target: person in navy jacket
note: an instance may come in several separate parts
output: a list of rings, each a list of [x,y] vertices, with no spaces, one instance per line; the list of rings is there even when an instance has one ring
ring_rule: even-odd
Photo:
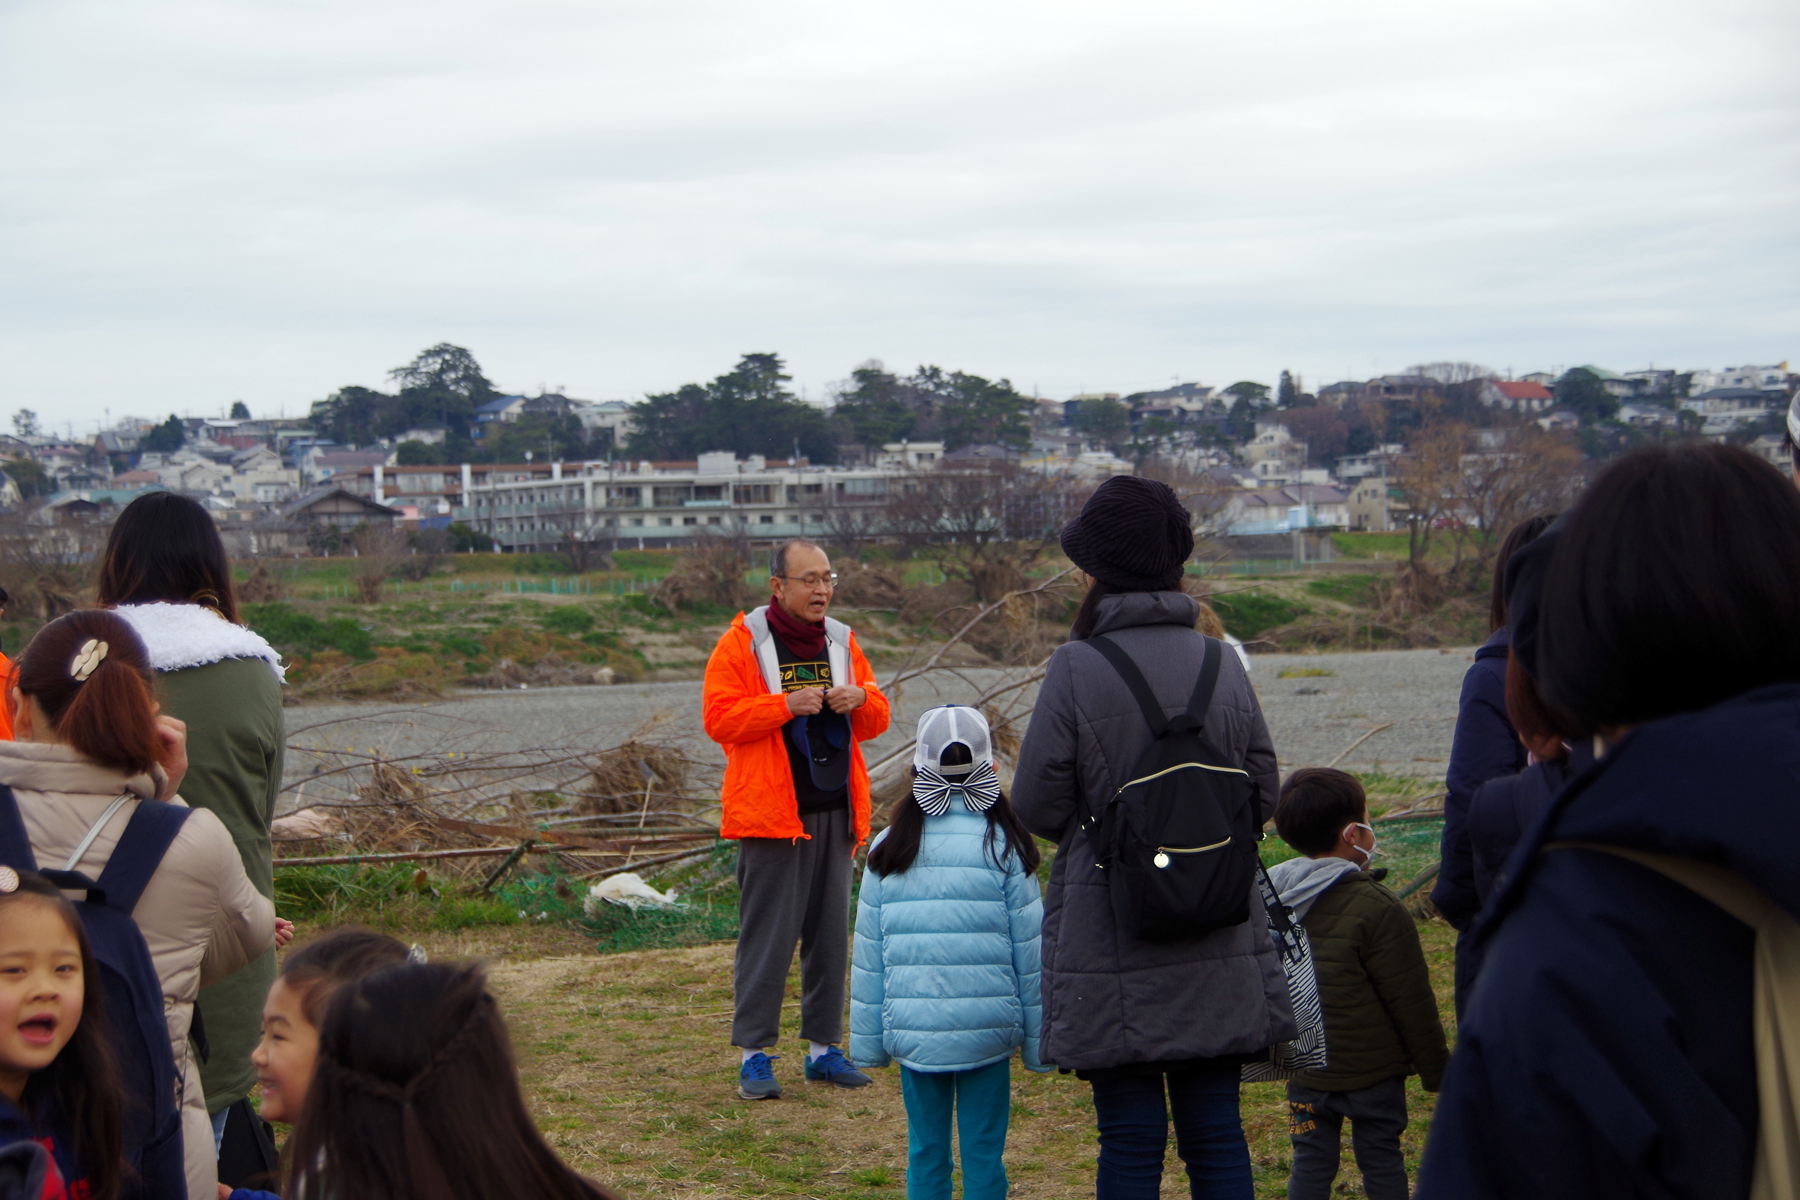
[[[1800,636],[1800,494],[1768,464],[1735,447],[1704,444],[1636,450],[1603,470],[1551,543],[1533,624],[1514,624],[1513,649],[1574,736],[1601,735],[1606,754],[1560,794],[1507,861],[1501,889],[1473,936],[1484,958],[1435,1114],[1416,1195],[1427,1200],[1605,1200],[1749,1196],[1760,1114],[1752,1010],[1754,930],[1662,872],[1617,851],[1707,863],[1750,885],[1790,917],[1800,912]]]
[[[1476,652],[1474,662],[1464,676],[1446,779],[1445,820],[1440,846],[1440,869],[1430,897],[1440,912],[1459,932],[1456,979],[1456,1013],[1461,1014],[1466,986],[1463,946],[1480,908],[1466,826],[1469,804],[1476,790],[1492,779],[1516,774],[1527,766],[1527,753],[1509,717],[1506,704],[1506,672],[1510,639],[1504,583],[1507,567],[1514,554],[1537,538],[1554,518],[1545,514],[1522,521],[1507,534],[1496,557],[1490,604],[1490,637]]]

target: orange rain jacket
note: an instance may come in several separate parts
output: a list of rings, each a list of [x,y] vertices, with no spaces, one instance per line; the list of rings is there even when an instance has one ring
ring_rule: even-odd
[[[721,795],[722,811],[721,834],[724,838],[775,837],[796,840],[806,836],[797,809],[796,793],[782,731],[791,718],[784,695],[772,686],[759,661],[745,614],[740,612],[717,643],[706,668],[703,698],[704,726],[709,737],[723,746],[727,761]],[[867,691],[867,702],[849,715],[852,735],[849,791],[857,846],[868,837],[871,812],[869,778],[859,742],[880,736],[890,724],[890,703],[875,685],[873,672],[847,626],[828,619],[828,640],[845,642],[849,679],[833,682],[853,682]],[[766,620],[758,609],[750,615],[766,628]]]

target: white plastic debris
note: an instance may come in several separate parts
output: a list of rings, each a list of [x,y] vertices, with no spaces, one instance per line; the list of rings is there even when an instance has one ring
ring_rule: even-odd
[[[597,915],[603,902],[635,909],[645,906],[672,907],[678,903],[674,890],[665,893],[652,888],[637,874],[627,872],[611,876],[592,886],[583,902],[583,910],[590,918]]]

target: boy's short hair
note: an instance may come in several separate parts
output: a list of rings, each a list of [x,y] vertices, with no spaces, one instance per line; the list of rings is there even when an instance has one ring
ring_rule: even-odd
[[[1353,775],[1331,768],[1303,768],[1292,773],[1283,784],[1274,815],[1277,832],[1282,839],[1302,854],[1313,855],[1326,853],[1334,847],[1346,826],[1364,821],[1367,810],[1366,796],[1361,784]]]
[[[405,944],[390,936],[362,928],[351,928],[332,932],[309,942],[287,956],[279,977],[291,989],[301,993],[301,1007],[307,1021],[316,1027],[320,1024],[328,1002],[335,991],[378,970],[407,961],[410,951]]]

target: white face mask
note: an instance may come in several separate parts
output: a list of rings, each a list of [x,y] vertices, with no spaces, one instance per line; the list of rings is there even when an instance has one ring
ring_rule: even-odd
[[[1370,825],[1358,822],[1345,827],[1343,834],[1345,841],[1356,851],[1363,856],[1363,864],[1366,868],[1372,861],[1378,852],[1379,844]],[[1356,844],[1349,831],[1358,828],[1365,830],[1371,834],[1372,842],[1370,847],[1366,850]]]

